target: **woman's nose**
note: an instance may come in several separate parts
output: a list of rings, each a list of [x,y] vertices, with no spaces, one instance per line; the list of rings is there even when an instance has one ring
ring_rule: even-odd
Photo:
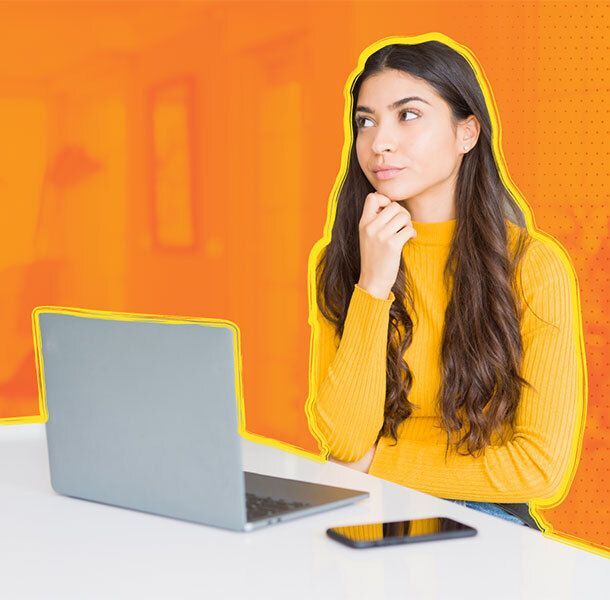
[[[396,143],[393,135],[388,129],[384,129],[380,128],[377,133],[373,141],[371,149],[375,153],[381,153],[387,151],[394,151],[396,148]]]

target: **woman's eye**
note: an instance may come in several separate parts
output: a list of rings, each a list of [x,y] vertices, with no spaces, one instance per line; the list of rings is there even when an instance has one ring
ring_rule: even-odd
[[[411,110],[405,110],[401,112],[401,115],[405,114],[410,113],[417,117],[420,115],[416,112]],[[405,119],[408,120],[414,120],[412,119]]]
[[[364,117],[360,117],[356,119],[356,123],[358,127],[359,128],[363,128],[364,124],[364,121],[370,120],[368,118]]]
[[[364,122],[369,120],[371,120],[366,117],[360,117],[356,119],[356,123],[358,128],[367,128],[369,127],[364,127]],[[401,116],[409,113],[416,116],[415,117],[416,119],[419,115],[418,113],[412,110],[403,110],[400,114]],[[403,119],[409,121],[414,119],[412,118],[408,118],[410,119]]]

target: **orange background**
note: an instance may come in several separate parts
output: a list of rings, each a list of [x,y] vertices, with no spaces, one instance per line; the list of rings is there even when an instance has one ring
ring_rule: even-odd
[[[471,49],[492,86],[502,126],[502,147],[511,178],[531,206],[539,228],[555,237],[568,250],[579,278],[589,382],[587,421],[580,465],[567,500],[544,514],[556,531],[606,549],[610,539],[610,510],[608,506],[608,367],[606,342],[610,328],[608,223],[610,216],[605,178],[607,169],[608,103],[607,24],[610,10],[605,4],[525,2],[400,2],[88,2],[0,3],[0,197],[2,204],[0,231],[0,418],[35,415],[38,410],[30,312],[37,305],[73,306],[115,311],[197,316],[233,320],[241,329],[247,430],[318,453],[303,409],[308,391],[309,328],[307,298],[307,263],[310,249],[322,235],[329,194],[339,170],[343,136],[344,84],[364,48],[382,37],[439,31]]]

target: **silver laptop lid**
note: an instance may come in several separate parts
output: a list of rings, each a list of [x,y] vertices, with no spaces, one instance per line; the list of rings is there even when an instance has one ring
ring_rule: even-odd
[[[244,483],[238,419],[235,360],[239,360],[239,337],[231,326],[220,324],[165,322],[153,319],[132,320],[48,311],[36,309],[33,316],[39,345],[39,385],[43,386],[48,414],[46,426],[52,486],[58,493],[241,531],[246,521]]]

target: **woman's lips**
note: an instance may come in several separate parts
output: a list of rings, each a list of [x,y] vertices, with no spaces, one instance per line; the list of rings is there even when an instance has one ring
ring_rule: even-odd
[[[391,169],[389,170],[382,170],[375,172],[375,175],[378,179],[383,180],[391,179],[394,177],[404,169]]]

